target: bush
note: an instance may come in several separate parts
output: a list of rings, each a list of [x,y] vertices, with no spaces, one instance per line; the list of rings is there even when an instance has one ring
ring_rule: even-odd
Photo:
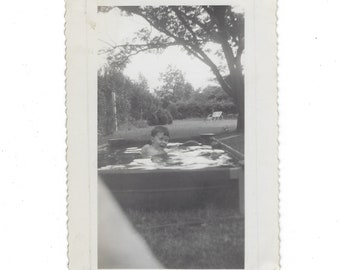
[[[179,119],[183,119],[188,117],[187,108],[186,104],[185,104],[182,102],[181,102],[177,104],[177,108]]]
[[[173,103],[170,103],[168,107],[167,108],[167,109],[170,113],[172,118],[175,119],[179,119],[179,113],[177,109],[177,104]]]
[[[187,117],[183,114],[179,112],[178,111],[177,118],[175,118],[181,120],[186,118]]]
[[[158,124],[160,125],[164,125],[168,124],[169,118],[168,120],[168,115],[167,111],[163,109],[159,109],[156,113],[158,120]]]
[[[173,121],[173,117],[171,113],[167,110],[166,111],[166,112],[168,120],[167,124],[172,124]]]
[[[147,118],[147,121],[148,125],[153,126],[158,125],[159,123],[157,115],[154,113],[150,113]]]
[[[170,112],[168,111],[163,109],[159,109],[154,113],[150,113],[148,117],[147,116],[147,121],[148,125],[152,126],[157,125],[163,125],[170,124],[173,122],[173,118]]]

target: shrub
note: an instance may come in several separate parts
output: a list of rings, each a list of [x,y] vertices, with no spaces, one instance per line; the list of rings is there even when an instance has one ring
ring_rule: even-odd
[[[158,118],[156,114],[154,113],[150,113],[147,118],[147,121],[148,125],[152,126],[160,124],[159,123]]]
[[[173,103],[170,103],[168,107],[167,108],[167,109],[170,113],[172,118],[175,119],[179,119],[179,113],[177,109],[177,104]]]
[[[188,117],[187,112],[187,108],[186,104],[183,103],[183,102],[179,102],[181,103],[178,103],[177,108],[179,116],[179,119],[183,119]]]
[[[173,121],[173,117],[171,113],[167,110],[166,111],[166,112],[168,120],[167,124],[172,124]]]
[[[150,113],[147,118],[147,124],[151,126],[158,125],[163,125],[170,124],[173,122],[173,118],[171,114],[168,110],[163,109],[159,109],[154,113]]]
[[[156,113],[158,120],[158,124],[160,125],[164,125],[168,124],[169,118],[168,120],[168,115],[167,111],[163,109],[159,109]]]
[[[176,118],[181,120],[186,118],[185,115],[179,112],[178,112],[177,116],[178,117]]]

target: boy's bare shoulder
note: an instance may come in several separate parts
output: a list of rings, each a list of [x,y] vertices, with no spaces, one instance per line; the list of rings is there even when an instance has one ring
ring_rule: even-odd
[[[153,147],[149,144],[147,144],[142,147],[142,151],[145,150],[150,149],[150,147]]]
[[[152,151],[152,146],[148,144],[147,144],[143,146],[141,150],[141,154],[144,156],[149,156],[151,151]]]

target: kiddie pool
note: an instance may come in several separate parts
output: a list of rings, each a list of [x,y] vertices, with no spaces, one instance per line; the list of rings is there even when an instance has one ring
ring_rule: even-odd
[[[228,150],[222,143],[218,149],[206,144],[184,146],[180,143],[170,143],[167,151],[170,158],[166,161],[153,161],[141,158],[139,147],[119,147],[113,146],[107,154],[114,162],[100,167],[97,172],[120,205],[124,208],[151,210],[172,210],[196,208],[212,205],[223,208],[239,208],[243,213],[244,203],[244,184],[243,169],[236,159],[230,157]]]

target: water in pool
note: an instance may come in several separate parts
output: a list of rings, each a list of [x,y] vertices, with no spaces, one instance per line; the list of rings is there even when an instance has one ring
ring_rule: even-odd
[[[145,170],[168,169],[185,170],[218,167],[231,167],[235,166],[233,161],[224,150],[216,149],[209,145],[184,146],[180,143],[169,143],[166,149],[167,156],[157,156],[150,158],[142,158],[141,153],[141,148],[136,147],[132,147],[116,151],[110,155],[112,162],[112,164],[101,167],[100,170],[121,170],[132,169]]]

